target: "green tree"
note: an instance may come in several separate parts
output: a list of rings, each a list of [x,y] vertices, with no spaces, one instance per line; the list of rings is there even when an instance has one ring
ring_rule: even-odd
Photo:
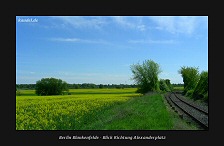
[[[200,77],[198,68],[194,67],[186,67],[184,66],[178,71],[182,76],[184,84],[184,94],[188,92],[190,90],[194,90],[194,89],[196,86],[199,80],[199,76]]]
[[[131,78],[135,81],[139,88],[138,87],[138,92],[143,93],[145,93],[149,91],[158,91],[159,89],[159,85],[158,76],[160,72],[161,74],[161,70],[159,66],[159,65],[152,60],[146,60],[142,62],[144,63],[142,64],[134,64],[130,67],[133,74],[133,78]]]
[[[103,84],[100,84],[99,87],[101,90],[103,88]]]
[[[59,95],[63,94],[63,91],[68,91],[68,84],[64,81],[60,80],[62,79],[50,78],[42,78],[42,79],[36,82],[36,86],[35,91],[37,95]]]
[[[196,87],[195,88],[194,92],[193,93],[193,98],[196,99],[204,99],[208,93],[208,73],[207,71],[203,71],[202,73],[201,71],[200,78],[200,79]],[[205,99],[206,102],[208,99]]]
[[[172,89],[172,85],[170,84],[170,80],[168,79],[160,79],[159,83],[160,87],[160,90],[163,91],[171,91]]]
[[[172,84],[171,84],[169,79],[165,79],[165,81],[170,91],[174,90],[173,89],[173,88]]]

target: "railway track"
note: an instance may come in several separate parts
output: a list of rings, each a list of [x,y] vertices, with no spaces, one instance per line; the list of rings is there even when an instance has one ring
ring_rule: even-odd
[[[202,108],[202,107],[194,105],[195,104],[186,101],[181,98],[175,92],[171,92],[165,96],[169,104],[170,104],[173,110],[174,108],[177,113],[179,110],[179,114],[182,118],[184,113],[186,115],[189,117],[194,121],[199,124],[199,126],[206,130],[208,130],[208,110]]]

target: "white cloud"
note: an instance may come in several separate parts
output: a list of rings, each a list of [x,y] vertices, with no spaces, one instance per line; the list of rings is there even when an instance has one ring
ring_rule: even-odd
[[[176,41],[172,40],[152,40],[148,39],[150,40],[129,40],[128,43],[141,44],[171,44],[178,43]]]
[[[55,16],[52,18],[57,19],[63,22],[65,26],[66,25],[71,25],[72,27],[79,28],[84,28],[82,27],[87,28],[85,27],[92,28],[96,28],[98,29],[105,24],[106,24],[106,21],[99,16]]]
[[[200,17],[192,16],[151,16],[153,17],[148,17],[157,24],[156,29],[163,30],[165,30],[169,32],[174,34],[178,33],[189,34],[189,35],[193,34],[196,29],[197,29],[198,25],[198,24],[200,20],[198,18]]]
[[[119,25],[125,28],[134,29],[141,31],[145,31],[146,30],[146,26],[142,23],[142,17],[130,16],[114,16],[112,17],[114,22]]]
[[[80,42],[80,39],[76,38],[52,38],[49,40],[54,41],[67,42]]]
[[[101,39],[95,40],[80,39],[78,38],[51,38],[48,40],[52,41],[65,42],[72,42],[76,43],[74,42],[81,43],[87,43],[102,44],[108,44],[110,43]]]
[[[138,29],[141,31],[145,31],[146,30],[146,26],[144,25],[138,25],[137,28]]]
[[[101,16],[54,16],[50,18],[52,18],[60,21],[63,23],[59,25],[63,27],[69,25],[76,28],[92,28],[101,29],[103,26],[111,24],[111,19],[107,19],[109,18],[112,18],[112,22],[119,25],[119,26],[130,29],[134,29],[140,31],[144,31],[146,30],[146,26],[142,23],[142,16],[109,16],[105,17]]]

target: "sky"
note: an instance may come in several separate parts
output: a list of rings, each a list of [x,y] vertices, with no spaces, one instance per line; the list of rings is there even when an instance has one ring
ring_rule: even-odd
[[[141,64],[146,60],[152,60],[160,66],[161,72],[158,79],[169,79],[172,84],[183,83],[183,79],[179,71],[183,66],[188,67],[198,67],[199,73],[203,71],[208,71],[208,16],[16,16],[16,84],[35,84],[39,79],[52,77],[63,80],[70,84],[94,83],[95,84],[134,84],[133,75],[131,71],[130,66],[137,63]]]

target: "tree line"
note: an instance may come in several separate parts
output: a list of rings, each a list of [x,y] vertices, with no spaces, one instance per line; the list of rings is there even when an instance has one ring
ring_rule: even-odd
[[[67,83],[68,88],[71,89],[89,89],[106,88],[118,88],[116,89],[122,88],[120,89],[125,88],[136,88],[139,86],[135,84],[95,84],[91,83],[75,84],[76,83],[72,84]],[[18,89],[25,90],[35,90],[36,86],[36,84],[16,84],[16,90],[20,90]],[[177,83],[179,84],[172,83],[172,86],[175,87],[183,87],[184,85],[185,84]]]
[[[67,87],[70,89],[90,89],[105,88],[115,88],[119,89],[126,88],[136,88],[137,86],[138,85],[132,84],[96,84],[90,83],[74,84],[76,83],[72,84],[67,83]],[[36,84],[16,84],[16,89],[31,90],[35,90],[36,88]]]

